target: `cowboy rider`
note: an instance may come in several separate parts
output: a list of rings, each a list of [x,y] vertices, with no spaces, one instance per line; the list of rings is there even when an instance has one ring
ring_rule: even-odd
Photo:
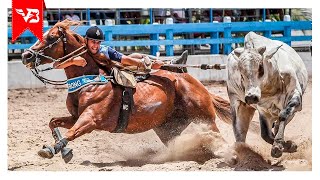
[[[164,63],[160,60],[154,59],[153,57],[146,55],[138,53],[133,53],[127,56],[117,51],[109,46],[100,45],[103,40],[104,42],[104,36],[103,32],[100,28],[96,26],[92,26],[86,31],[85,40],[86,45],[89,52],[93,55],[98,55],[101,57],[102,53],[104,55],[103,57],[107,59],[116,61],[120,63],[125,66],[132,66],[141,67],[147,69],[160,69],[163,64],[164,66]],[[185,64],[187,59],[187,51],[185,51],[181,56],[171,61],[172,64]],[[74,57],[74,62],[79,62],[74,64],[84,66],[86,65],[86,61],[81,57],[76,57],[75,59]],[[154,60],[151,64],[150,58]],[[170,68],[166,68],[167,70],[171,70]]]

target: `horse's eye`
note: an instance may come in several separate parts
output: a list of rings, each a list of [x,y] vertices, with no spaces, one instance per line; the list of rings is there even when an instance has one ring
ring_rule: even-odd
[[[54,38],[53,34],[52,36],[51,34],[49,37],[49,40],[53,40]]]

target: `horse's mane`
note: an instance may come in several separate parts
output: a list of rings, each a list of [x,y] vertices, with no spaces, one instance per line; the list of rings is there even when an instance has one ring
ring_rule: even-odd
[[[84,21],[74,21],[67,19],[64,20],[60,22],[57,22],[52,28],[60,27],[66,30],[66,32],[72,34],[76,39],[79,43],[83,44],[85,42],[84,37],[83,37],[80,35],[76,33],[72,30],[70,30],[70,26],[78,26],[84,23],[82,22]]]
[[[67,30],[69,30],[69,27],[72,26],[78,26],[82,24],[84,22],[82,21],[74,21],[67,19],[64,20],[60,22],[57,22],[53,27],[53,28],[57,27],[61,27]]]

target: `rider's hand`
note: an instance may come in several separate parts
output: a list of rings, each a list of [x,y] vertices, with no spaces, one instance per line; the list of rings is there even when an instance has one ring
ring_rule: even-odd
[[[87,63],[85,59],[80,56],[73,58],[72,61],[73,66],[74,65],[83,67],[86,66]]]
[[[164,65],[163,61],[157,60],[155,60],[152,64],[151,68],[154,69],[160,69],[162,65]]]

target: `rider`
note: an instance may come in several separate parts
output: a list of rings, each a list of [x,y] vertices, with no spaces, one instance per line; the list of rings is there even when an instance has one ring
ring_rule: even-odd
[[[126,66],[133,66],[142,67],[146,69],[160,69],[162,65],[164,65],[163,61],[158,60],[154,57],[142,54],[136,53],[131,54],[127,56],[117,51],[109,46],[105,46],[101,45],[101,42],[104,41],[104,36],[103,32],[100,28],[96,26],[92,26],[86,31],[86,35],[85,36],[87,48],[92,55],[102,54],[108,59],[116,61]],[[181,56],[175,59],[171,60],[172,65],[173,64],[185,64],[187,59],[187,51],[185,51]],[[171,70],[176,70],[175,68],[171,69],[170,68],[166,68],[164,69]],[[153,59],[153,60],[152,64],[149,58]]]

